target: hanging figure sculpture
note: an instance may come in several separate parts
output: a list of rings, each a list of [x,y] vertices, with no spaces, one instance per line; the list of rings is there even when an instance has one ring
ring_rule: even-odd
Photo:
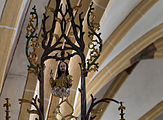
[[[63,98],[64,97],[68,97],[70,94],[70,89],[72,86],[72,82],[73,80],[71,75],[69,75],[68,66],[68,64],[66,62],[62,61],[61,61],[58,66],[57,72],[56,79],[53,78],[53,74],[51,70],[50,77],[50,82],[52,89],[51,93],[53,93],[51,94],[57,97]]]

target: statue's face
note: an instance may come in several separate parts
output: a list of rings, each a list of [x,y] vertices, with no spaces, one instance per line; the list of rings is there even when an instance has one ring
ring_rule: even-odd
[[[65,72],[66,70],[66,64],[63,62],[62,61],[59,67],[61,72]]]

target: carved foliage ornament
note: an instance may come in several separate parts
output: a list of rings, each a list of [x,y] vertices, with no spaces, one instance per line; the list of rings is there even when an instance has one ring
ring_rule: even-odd
[[[33,73],[38,74],[39,66],[37,63],[37,61],[38,57],[36,53],[36,49],[38,49],[40,45],[38,41],[38,34],[36,32],[38,28],[38,17],[35,6],[31,9],[34,11],[30,12],[31,17],[29,19],[29,23],[26,28],[27,33],[26,34],[26,40],[27,38],[26,47],[26,55],[28,60],[30,64],[29,66],[28,64],[28,68],[29,72]]]

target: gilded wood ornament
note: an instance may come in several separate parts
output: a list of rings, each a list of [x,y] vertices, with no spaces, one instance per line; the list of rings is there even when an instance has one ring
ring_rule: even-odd
[[[90,55],[89,59],[87,59],[87,70],[88,72],[93,71],[98,71],[99,65],[98,66],[99,62],[98,64],[97,61],[100,56],[100,54],[102,50],[102,41],[101,36],[100,38],[101,33],[98,33],[98,32],[100,28],[100,27],[99,23],[96,23],[95,20],[95,16],[93,12],[94,8],[93,7],[93,2],[92,2],[89,9],[87,17],[87,22],[89,30],[88,35],[88,36],[90,40],[90,42],[88,46],[90,51],[89,55]]]
[[[27,33],[26,34],[26,40],[27,38],[26,47],[26,55],[30,65],[28,65],[28,69],[30,73],[38,74],[39,68],[39,64],[37,64],[37,61],[38,57],[35,51],[39,48],[40,44],[38,41],[38,34],[36,33],[38,29],[38,16],[36,11],[36,7],[35,6],[31,9],[34,11],[30,12],[31,17],[29,19],[29,23],[26,28]]]

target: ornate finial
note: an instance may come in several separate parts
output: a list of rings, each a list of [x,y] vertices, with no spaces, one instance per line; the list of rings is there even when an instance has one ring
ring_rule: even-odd
[[[123,106],[123,102],[120,102],[120,107],[118,109],[121,113],[120,112],[121,119],[119,120],[125,120],[124,117],[124,113],[125,115],[124,110],[127,109]]]
[[[11,104],[9,102],[9,98],[5,98],[6,102],[3,106],[4,107],[6,107],[6,112],[5,110],[6,114],[6,120],[8,120],[12,117],[9,116],[9,111],[10,113],[9,107],[11,107]]]

